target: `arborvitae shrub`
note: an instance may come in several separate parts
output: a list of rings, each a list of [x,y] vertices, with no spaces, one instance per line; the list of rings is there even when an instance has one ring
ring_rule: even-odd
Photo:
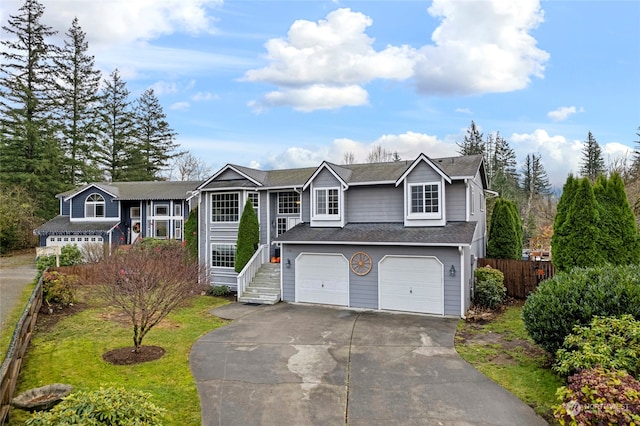
[[[253,207],[252,201],[248,199],[245,204],[239,225],[235,261],[235,272],[241,272],[256,251],[259,243],[259,225],[257,215]]]
[[[526,329],[533,340],[551,354],[555,354],[562,345],[566,336],[570,334],[577,325],[583,326],[589,324],[594,316],[618,316],[630,313],[636,320],[640,318],[640,266],[636,265],[618,266],[607,265],[591,268],[577,268],[557,274],[553,277],[541,283],[527,299],[523,308],[522,315]]]
[[[474,293],[474,304],[477,306],[492,309],[498,308],[503,301],[506,294],[506,288],[504,285],[504,274],[498,270],[488,266],[486,267],[477,268],[474,273],[475,278]]]

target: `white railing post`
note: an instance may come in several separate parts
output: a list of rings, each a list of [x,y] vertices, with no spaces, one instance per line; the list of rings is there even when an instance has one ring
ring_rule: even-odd
[[[268,261],[269,257],[269,252],[266,243],[265,245],[261,245],[251,258],[237,277],[237,297],[241,297],[246,288],[262,265]]]

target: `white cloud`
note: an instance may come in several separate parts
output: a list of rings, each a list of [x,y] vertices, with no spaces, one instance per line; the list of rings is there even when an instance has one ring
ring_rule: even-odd
[[[552,121],[564,121],[570,116],[578,112],[584,112],[583,108],[577,109],[574,105],[569,107],[560,107],[555,110],[548,112],[547,115]]]
[[[472,111],[468,108],[457,108],[455,111],[459,113],[470,114],[472,114]]]
[[[532,76],[542,77],[548,53],[536,47],[537,42],[529,33],[543,21],[543,13],[538,0],[525,0],[513,2],[507,0],[467,1],[434,0],[428,12],[442,22],[432,35],[433,44],[415,48],[407,45],[386,47],[378,52],[373,47],[374,39],[367,35],[365,30],[373,24],[371,17],[346,9],[337,9],[318,22],[298,20],[292,24],[286,38],[271,39],[265,45],[269,63],[266,67],[247,71],[243,80],[273,84],[280,88],[271,94],[278,97],[277,102],[259,101],[254,103],[264,106],[291,106],[297,109],[338,108],[352,103],[330,105],[304,89],[315,86],[332,86],[334,91],[346,90],[355,86],[364,91],[363,85],[377,79],[403,81],[413,78],[418,91],[427,95],[477,94],[518,90],[527,86]],[[287,91],[297,89],[299,96],[287,96]]]
[[[197,92],[197,93],[191,96],[191,100],[197,102],[216,100],[220,99],[219,95],[213,94],[209,92]]]
[[[178,84],[175,82],[158,81],[151,86],[157,96],[160,96],[166,94],[173,94],[178,92],[179,90]]]
[[[173,104],[170,107],[171,110],[177,110],[181,111],[183,110],[187,110],[191,107],[190,106],[189,102],[177,102]]]
[[[311,85],[303,88],[294,88],[271,92],[265,95],[261,101],[253,101],[248,104],[259,112],[268,107],[281,106],[293,106],[294,109],[307,112],[320,109],[334,109],[346,106],[357,106],[366,104],[368,101],[368,93],[358,85],[339,86]]]

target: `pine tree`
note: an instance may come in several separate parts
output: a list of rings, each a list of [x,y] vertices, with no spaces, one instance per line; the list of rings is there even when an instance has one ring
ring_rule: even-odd
[[[67,38],[64,42],[64,46],[59,57],[54,60],[57,75],[58,87],[58,106],[60,126],[62,130],[62,146],[65,156],[64,178],[67,183],[74,185],[101,180],[103,176],[93,158],[95,148],[96,120],[99,85],[101,77],[100,72],[94,69],[94,57],[87,54],[88,44],[85,40],[85,33],[81,28],[76,17],[66,34]]]
[[[99,106],[99,123],[100,129],[99,140],[96,146],[96,159],[99,164],[104,167],[111,181],[120,181],[135,180],[136,175],[131,178],[130,164],[133,156],[141,157],[136,151],[135,143],[134,118],[129,99],[129,92],[117,69],[110,74],[109,78],[105,80]]]
[[[257,216],[250,199],[247,199],[239,222],[238,235],[236,247],[235,268],[235,272],[241,272],[258,248],[259,240],[259,225]]]
[[[478,129],[474,121],[472,119],[469,129],[467,129],[467,134],[466,134],[462,143],[456,143],[459,148],[458,153],[461,155],[475,155],[479,154],[483,155],[485,152],[485,146],[482,133]]]
[[[640,179],[640,125],[636,134],[639,139],[635,141],[636,145],[633,151],[633,155],[632,162],[630,169],[630,173],[631,181],[634,181]]]
[[[54,82],[52,78],[51,61],[56,52],[56,47],[45,40],[57,33],[49,27],[40,22],[45,8],[35,0],[26,0],[23,6],[19,8],[18,14],[9,16],[8,25],[1,27],[10,36],[0,42],[3,48],[0,53],[0,160],[2,167],[0,178],[3,182],[21,186],[27,189],[32,197],[41,201],[36,215],[47,218],[52,217],[56,213],[58,206],[54,195],[64,189],[59,174],[61,156],[51,117]]]
[[[180,154],[176,152],[178,146],[175,142],[176,132],[170,127],[159,101],[152,89],[147,89],[140,97],[134,110],[136,127],[137,150],[141,155],[140,162],[137,166],[140,177],[136,180],[159,180],[161,176],[161,171],[168,168],[169,160]]]
[[[491,258],[508,259],[521,259],[522,255],[522,224],[514,202],[500,197],[496,202],[491,218],[491,224],[487,247],[487,256]]]
[[[553,264],[561,271],[568,270],[575,267],[588,267],[601,265],[606,262],[600,247],[601,241],[599,208],[589,179],[585,177],[578,181],[572,203],[567,212],[565,220],[562,226],[562,233],[567,236],[563,243],[564,255],[558,258],[554,250]]]
[[[495,137],[488,138],[487,142],[487,146],[492,146],[492,151],[488,151],[485,156],[491,158],[490,162],[492,171],[489,183],[490,188],[500,193],[501,197],[509,199],[517,203],[521,197],[518,182],[518,174],[516,168],[517,161],[515,152],[510,146],[507,140],[502,137],[498,132]]]
[[[604,160],[600,146],[591,132],[588,132],[588,137],[585,143],[583,150],[581,169],[581,175],[588,178],[592,182],[594,182],[600,174],[605,174],[606,170]]]
[[[599,206],[600,218],[599,227],[602,237],[600,243],[602,254],[609,263],[619,265],[636,264],[640,263],[640,241],[634,215],[627,198],[622,179],[619,174],[615,173],[608,179],[604,176],[600,176],[594,186],[594,193]]]

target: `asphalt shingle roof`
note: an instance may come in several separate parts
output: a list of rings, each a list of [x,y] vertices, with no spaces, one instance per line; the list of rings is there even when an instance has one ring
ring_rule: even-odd
[[[307,223],[302,223],[297,225],[277,238],[274,242],[285,243],[312,244],[347,243],[366,243],[373,244],[378,243],[412,245],[470,245],[473,241],[473,236],[478,222],[447,222],[446,226],[438,227],[405,227],[403,223],[350,223],[341,228],[312,227]]]
[[[128,182],[94,183],[93,185],[103,190],[116,196],[117,200],[164,200],[187,199],[192,191],[202,182],[200,181],[141,181],[137,182]],[[92,185],[86,185],[57,195],[67,197],[82,191]]]
[[[52,233],[61,234],[95,234],[106,233],[119,223],[119,220],[103,221],[71,222],[68,216],[56,216],[56,217],[47,222],[34,230],[35,235],[40,235]]]

